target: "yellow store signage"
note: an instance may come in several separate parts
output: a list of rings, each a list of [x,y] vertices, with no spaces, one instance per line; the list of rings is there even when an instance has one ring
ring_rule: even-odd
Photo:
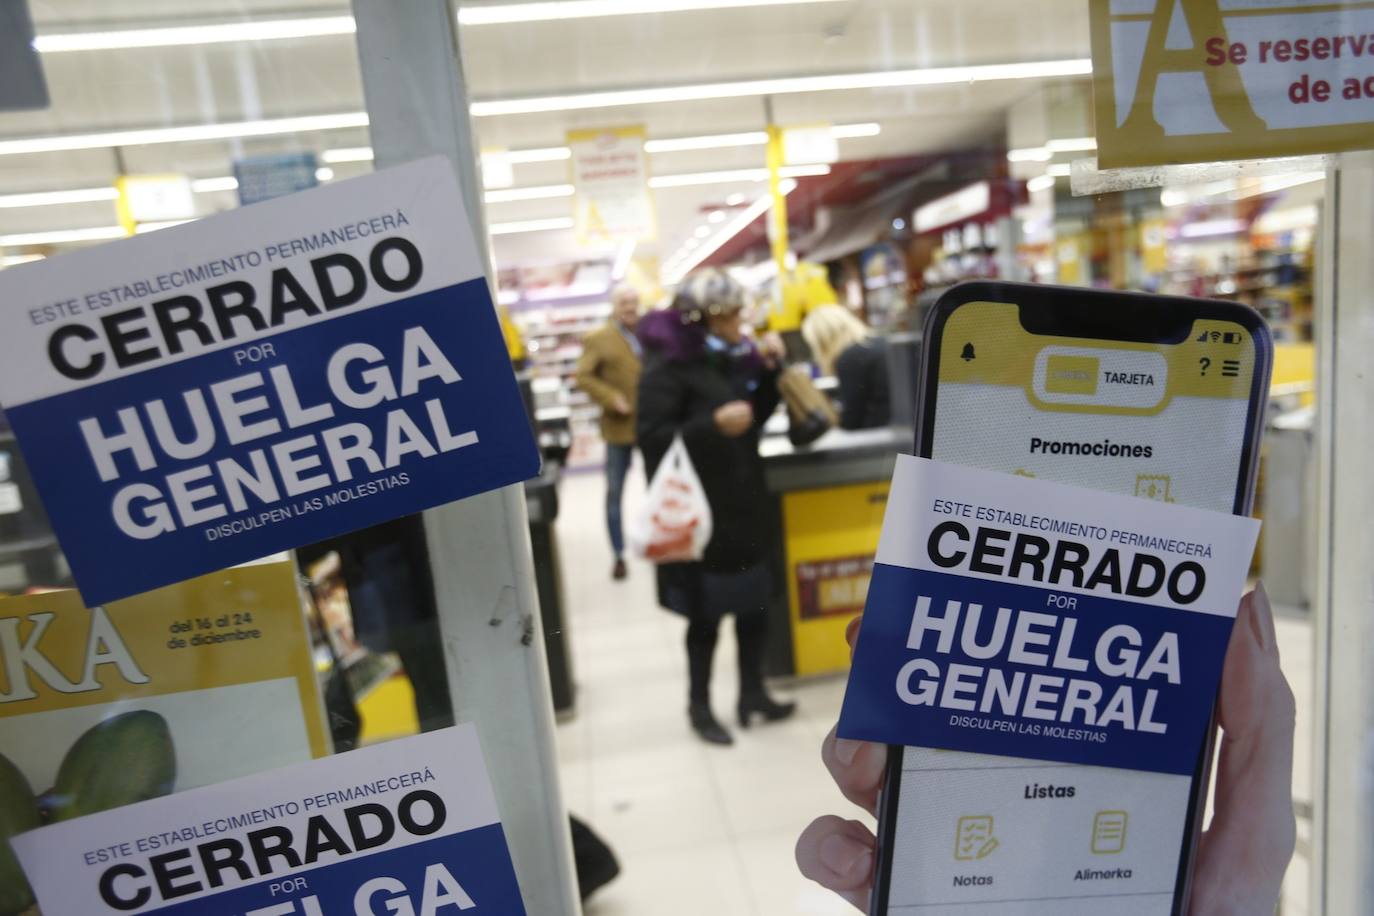
[[[1374,147],[1374,2],[1305,2],[1301,0],[1090,0],[1099,167],[1105,168],[1294,155]]]

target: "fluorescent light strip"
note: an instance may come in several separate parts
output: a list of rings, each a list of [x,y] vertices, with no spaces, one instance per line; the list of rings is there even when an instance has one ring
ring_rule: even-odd
[[[32,47],[43,53],[199,45],[237,42],[260,41],[353,34],[357,29],[352,16],[336,16],[244,22],[224,22],[201,25],[79,33],[53,33],[36,36]]]
[[[536,2],[462,6],[458,13],[458,22],[463,25],[483,25],[551,21],[623,15],[802,5],[815,3],[840,2],[840,0],[559,0],[559,2]]]
[[[562,185],[534,186],[486,191],[484,200],[487,204],[495,203],[568,197],[573,196],[575,189],[571,184],[560,184]]]
[[[657,153],[690,151],[723,148],[766,145],[768,138],[767,131],[750,131],[737,133],[668,139],[648,140],[644,143],[644,151],[652,154]]]
[[[667,285],[676,285],[691,271],[712,255],[772,207],[772,194],[764,194],[726,223],[717,233],[704,243],[699,245],[688,255],[684,257],[681,252],[673,258],[671,267],[665,278]],[[781,193],[788,196],[797,186],[797,181],[787,180],[781,184]]]
[[[128,235],[122,227],[117,225],[79,229],[43,231],[0,236],[0,247],[17,247],[92,241],[98,241],[122,238]]]
[[[202,45],[350,35],[356,32],[356,22],[350,15],[288,19],[209,23],[200,25],[88,32],[52,33],[36,36],[32,47],[43,53]],[[798,5],[842,1],[838,0],[565,0],[561,2],[511,3],[459,8],[458,21],[463,25],[521,23],[636,14]]]
[[[659,153],[763,145],[767,143],[767,134],[763,130],[728,134],[647,140],[644,148],[647,153]],[[536,163],[568,160],[572,155],[568,146],[505,151],[501,154],[512,164]],[[883,128],[877,122],[863,122],[832,126],[832,135],[839,140],[878,136]],[[326,163],[372,161],[374,153],[369,146],[326,150],[321,155],[321,160]]]
[[[493,223],[489,225],[488,231],[491,236],[544,231],[571,229],[574,225],[574,220],[570,217],[555,218]]]
[[[1057,178],[1070,176],[1072,167],[1069,163],[1053,163],[1048,166],[1046,170],[1046,174]]]
[[[196,193],[209,193],[227,191],[235,191],[238,187],[238,180],[233,176],[224,176],[202,179],[194,179],[191,183],[192,191]]]
[[[337,129],[364,127],[369,123],[366,112],[345,113],[160,128],[0,140],[0,155],[24,154],[183,142],[190,142]]]
[[[1081,137],[1079,138],[1064,138],[1048,140],[1045,145],[1046,149],[1052,153],[1096,151],[1097,147],[1096,139],[1092,137]]]
[[[319,156],[322,162],[331,164],[355,162],[372,161],[374,157],[374,153],[371,147],[351,147],[326,150]]]
[[[656,176],[649,178],[650,187],[658,189],[744,182],[760,182],[768,180],[769,174],[767,168],[753,168]],[[791,166],[781,168],[780,173],[783,178],[811,177],[827,175],[831,170],[829,165]]]
[[[28,254],[24,255],[16,255],[0,257],[0,267],[12,267],[45,259],[46,256],[41,254]]]
[[[1056,178],[1052,175],[1046,174],[1034,177],[1027,181],[1027,189],[1031,192],[1036,192],[1052,188],[1056,185]]]
[[[112,186],[77,189],[0,195],[0,209],[37,207],[55,205],[115,200],[118,196],[118,190]]]
[[[1091,73],[1091,59],[1076,59],[810,76],[653,88],[632,89],[471,103],[470,112],[474,117],[541,113],[611,107],[840,90],[855,90],[944,85],[974,82],[1087,75]]]
[[[1053,158],[1053,154],[1047,147],[1037,147],[1033,148],[1010,149],[1006,155],[1009,162],[1047,162]]]

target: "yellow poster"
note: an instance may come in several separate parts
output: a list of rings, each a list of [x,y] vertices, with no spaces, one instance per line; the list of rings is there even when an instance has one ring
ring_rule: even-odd
[[[155,795],[201,786],[327,754],[329,742],[293,563],[275,562],[229,569],[95,608],[86,608],[75,589],[0,600],[0,783],[17,769],[39,801],[44,819],[90,813]],[[8,798],[12,786],[0,785],[0,797]]]
[[[589,244],[619,241],[652,241],[656,236],[656,214],[648,183],[648,166],[644,146],[647,131],[641,126],[569,131],[566,140],[571,151],[571,174],[575,195],[575,231],[580,244]]]
[[[1099,167],[1106,168],[1297,155],[1374,147],[1374,4],[1357,0],[1316,3],[1286,0],[1091,0],[1091,26]]]

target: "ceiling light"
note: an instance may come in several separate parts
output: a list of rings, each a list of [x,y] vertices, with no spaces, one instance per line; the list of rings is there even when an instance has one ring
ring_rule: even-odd
[[[344,113],[170,127],[126,130],[84,134],[73,134],[0,140],[0,155],[35,153],[240,138],[322,130],[367,127],[368,117],[364,111]]]
[[[546,162],[567,160],[571,158],[571,149],[565,146],[561,147],[540,148],[521,150],[509,150],[504,154],[511,163],[520,164]]]
[[[1027,190],[1033,193],[1049,189],[1054,187],[1056,183],[1055,176],[1048,174],[1032,177],[1027,183]]]
[[[1044,146],[1052,153],[1096,151],[1097,147],[1096,139],[1092,137],[1081,137],[1077,138],[1064,138],[1048,140]]]
[[[650,154],[766,145],[768,136],[766,131],[746,131],[726,134],[647,140],[644,145],[645,151]],[[836,125],[831,128],[831,135],[837,139],[844,139],[877,136],[881,131],[881,125],[873,122],[843,125]]]
[[[751,131],[727,134],[654,140],[647,140],[644,144],[644,150],[648,153],[678,152],[708,149],[766,145],[768,137],[766,131]]]
[[[716,224],[725,220],[727,215],[723,210],[713,210],[707,215],[708,222],[712,224]]]
[[[663,188],[682,187],[743,182],[760,182],[768,180],[769,174],[767,168],[752,168],[656,176],[649,178],[650,187],[659,189]],[[782,177],[789,178],[823,176],[830,173],[830,166],[822,164],[814,165],[784,167],[779,171]]]
[[[1163,189],[1160,194],[1160,202],[1162,207],[1169,208],[1183,205],[1188,203],[1190,199],[1190,195],[1185,191],[1177,189]]]
[[[736,207],[744,204],[747,199],[746,195],[740,192],[736,192],[729,195],[726,199],[727,206]]]
[[[479,101],[471,104],[470,111],[474,117],[541,113],[610,107],[841,90],[857,90],[959,84],[973,82],[1090,75],[1092,60],[1085,58],[1072,59],[810,76],[649,88],[628,89],[504,100]]]
[[[0,257],[0,267],[10,267],[45,259],[46,256],[42,254],[26,254],[22,255],[15,255]]]
[[[316,169],[315,176],[317,181],[324,182],[332,180],[335,176],[334,170],[327,166],[322,166]]]
[[[500,235],[570,229],[574,227],[574,220],[570,217],[517,221],[489,224],[488,233],[493,236]]]
[[[560,185],[534,186],[486,191],[484,201],[489,204],[494,203],[529,200],[549,199],[574,196],[575,190],[572,184],[561,184]]]
[[[1071,174],[1071,165],[1068,163],[1052,163],[1046,169],[1046,174],[1055,177],[1069,177]]]
[[[192,191],[196,193],[209,193],[227,191],[235,191],[238,187],[238,180],[233,176],[218,177],[192,180],[191,185]]]
[[[463,6],[458,10],[458,22],[463,25],[483,25],[561,20],[622,15],[760,7],[798,5],[814,3],[835,2],[839,0],[560,0],[560,2],[534,2]]]
[[[831,132],[836,139],[846,139],[870,137],[879,135],[882,129],[880,124],[875,122],[866,122],[846,125],[836,125],[832,127]]]
[[[118,198],[118,190],[112,186],[77,189],[0,195],[0,209],[21,208],[114,200]]]
[[[892,230],[899,232],[906,228],[906,222],[902,217],[893,218],[892,225]]]
[[[694,231],[694,236],[697,238],[704,238],[709,235],[711,231],[709,225],[699,225]]]
[[[185,224],[194,221],[193,219],[179,219],[175,220],[171,220],[147,222],[138,224],[135,230],[136,234],[144,234]]]
[[[33,41],[33,47],[43,53],[197,45],[232,42],[261,41],[352,34],[357,30],[352,16],[334,16],[243,22],[224,22],[201,25],[72,33],[55,33],[39,35]]]
[[[1045,147],[1011,149],[1007,154],[1008,161],[1015,162],[1046,162],[1053,158],[1053,154]]]
[[[686,250],[695,250],[701,243],[701,239],[694,237],[690,237],[685,241],[684,246]]]
[[[8,235],[0,235],[0,247],[18,247],[116,239],[125,237],[127,233],[120,225],[75,229],[43,231]]]
[[[371,161],[374,157],[374,153],[371,147],[350,147],[327,150],[323,151],[320,157],[323,162],[333,164],[350,162]]]
[[[679,261],[676,256],[672,262],[673,266],[665,274],[665,283],[670,286],[679,283],[687,274],[717,251],[772,207],[772,194],[763,194],[747,207],[738,213],[707,241],[699,246],[688,256]],[[779,190],[784,195],[790,194],[799,184],[794,180],[789,179],[782,182]],[[694,237],[687,242],[695,242]]]

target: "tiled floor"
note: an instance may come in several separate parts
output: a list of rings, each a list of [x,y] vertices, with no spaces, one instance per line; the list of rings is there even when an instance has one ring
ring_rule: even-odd
[[[559,542],[578,696],[575,716],[557,729],[566,804],[612,844],[623,865],[622,875],[590,901],[586,916],[848,916],[856,911],[798,875],[791,852],[799,832],[813,817],[825,813],[861,816],[836,790],[819,760],[819,744],[836,719],[843,690],[842,678],[811,681],[776,691],[798,700],[800,714],[789,722],[739,732],[734,748],[708,747],[695,738],[686,724],[685,623],[654,604],[652,568],[632,561],[629,581],[613,584],[602,516],[603,483],[599,473],[567,475],[560,490]],[[1310,671],[1309,630],[1301,620],[1280,619],[1279,630],[1285,663],[1304,709]],[[713,703],[720,717],[733,708],[736,689],[733,640],[726,625],[718,653]],[[1282,916],[1305,916],[1306,871],[1297,862],[1290,877],[1294,892]],[[1298,795],[1306,799],[1308,740],[1300,714]],[[644,486],[638,465],[627,486],[627,518]]]

